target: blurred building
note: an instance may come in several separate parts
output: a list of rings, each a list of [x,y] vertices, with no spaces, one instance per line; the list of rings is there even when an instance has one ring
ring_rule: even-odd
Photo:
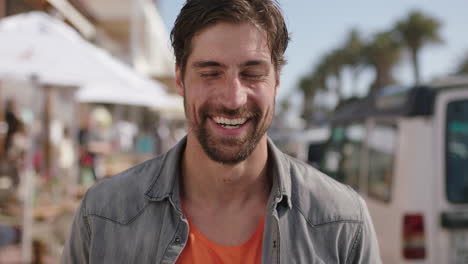
[[[168,88],[170,92],[175,92],[174,71],[174,61],[167,32],[157,8],[157,1],[147,0],[121,0],[117,1],[111,0],[0,0],[0,18],[2,17],[35,10],[41,10],[61,19],[73,27],[85,38],[97,45],[107,50],[113,55],[132,66],[140,73],[164,83]]]

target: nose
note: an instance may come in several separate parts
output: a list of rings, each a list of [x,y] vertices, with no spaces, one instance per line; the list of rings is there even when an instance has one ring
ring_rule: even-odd
[[[222,90],[223,95],[222,96],[222,103],[226,108],[234,110],[239,108],[247,103],[247,87],[244,86],[238,76],[231,76],[227,77],[225,86]]]

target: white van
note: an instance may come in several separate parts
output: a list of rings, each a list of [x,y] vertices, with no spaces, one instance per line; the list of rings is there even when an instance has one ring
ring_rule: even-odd
[[[333,119],[330,139],[325,148],[320,168],[332,177],[355,188],[365,199],[369,208],[379,241],[383,261],[387,264],[399,263],[468,264],[468,79],[463,81],[447,82],[430,86],[409,88],[389,87],[366,99],[344,105],[337,110]]]

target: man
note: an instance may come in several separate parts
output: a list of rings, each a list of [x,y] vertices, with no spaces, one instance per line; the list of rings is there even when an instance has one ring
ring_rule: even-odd
[[[8,128],[5,139],[3,151],[7,156],[12,143],[14,134],[17,132],[20,120],[17,117],[16,101],[13,99],[8,99],[6,103],[5,112],[5,120],[8,126]]]
[[[268,138],[266,132],[273,118],[275,96],[280,83],[280,72],[284,61],[283,57],[288,41],[288,33],[279,8],[270,0],[188,0],[181,10],[171,34],[176,58],[176,80],[178,91],[184,98],[185,111],[189,126],[188,136],[166,154],[137,166],[98,184],[89,190],[74,221],[71,236],[65,248],[63,263],[355,263],[380,263],[377,241],[366,206],[355,192],[310,167],[287,156],[278,150]]]

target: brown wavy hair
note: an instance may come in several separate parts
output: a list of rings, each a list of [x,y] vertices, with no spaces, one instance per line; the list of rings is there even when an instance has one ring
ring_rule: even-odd
[[[224,22],[237,24],[246,23],[250,23],[258,27],[266,32],[268,45],[271,51],[272,62],[278,72],[286,62],[284,56],[289,40],[289,34],[280,8],[277,2],[273,0],[187,0],[180,12],[171,31],[171,40],[175,55],[177,65],[181,68],[182,76],[184,75],[188,57],[191,53],[191,42],[194,36],[203,29],[220,22]]]

